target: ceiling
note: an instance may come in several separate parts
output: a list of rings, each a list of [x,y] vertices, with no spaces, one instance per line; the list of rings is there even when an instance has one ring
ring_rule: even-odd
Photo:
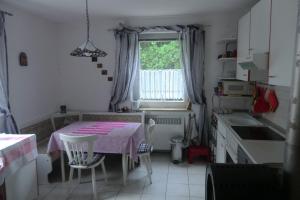
[[[112,17],[116,17],[157,16],[183,15],[190,14],[203,14],[213,12],[222,12],[231,11],[244,8],[252,4],[258,0],[89,0],[90,13],[93,15]],[[75,17],[81,17],[84,13],[85,0],[0,0],[12,5],[19,7],[34,13],[56,21],[61,21],[70,20]]]

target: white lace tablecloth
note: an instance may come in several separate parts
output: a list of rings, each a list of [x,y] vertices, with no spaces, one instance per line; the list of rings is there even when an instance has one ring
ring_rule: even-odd
[[[0,184],[3,184],[5,178],[15,173],[19,169],[31,161],[37,158],[38,154],[37,150],[36,137],[34,134],[0,134]]]

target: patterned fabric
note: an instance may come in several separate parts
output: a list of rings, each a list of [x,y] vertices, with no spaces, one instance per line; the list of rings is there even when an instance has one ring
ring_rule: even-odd
[[[152,152],[153,148],[153,146],[149,144],[143,143],[141,144],[140,145],[138,150],[138,154],[146,153],[151,152]]]
[[[88,167],[100,161],[100,160],[105,156],[99,153],[94,153],[93,156],[92,160],[90,162],[86,163],[81,163],[81,164],[76,160],[71,161],[70,164],[71,165],[77,165],[86,166]],[[88,155],[88,153],[84,153],[83,158],[83,160],[86,160]]]
[[[121,128],[115,128],[111,130],[111,132],[105,135],[101,134],[90,134],[93,135],[97,135],[97,139],[94,144],[94,152],[103,153],[114,153],[116,154],[129,153],[131,158],[134,160],[137,160],[137,151],[140,144],[145,141],[144,126],[140,123],[135,123],[127,122],[126,125]],[[76,122],[69,125],[52,133],[48,145],[47,153],[53,152],[59,150],[64,150],[64,146],[60,138],[60,134],[72,135],[76,136],[77,135],[83,135],[79,133],[73,133],[77,130],[84,127],[89,127],[94,124],[95,125],[100,122],[85,122],[79,121],[81,122]]]
[[[4,183],[5,178],[13,174],[23,166],[37,158],[38,152],[37,154],[36,136],[33,134],[26,134],[22,135],[12,134],[0,134],[0,184]]]

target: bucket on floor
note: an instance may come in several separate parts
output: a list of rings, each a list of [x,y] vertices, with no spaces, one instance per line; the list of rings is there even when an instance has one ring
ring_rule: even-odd
[[[182,155],[183,141],[185,139],[181,136],[174,136],[176,137],[172,137],[170,141],[171,145],[172,161],[175,164],[182,162]]]

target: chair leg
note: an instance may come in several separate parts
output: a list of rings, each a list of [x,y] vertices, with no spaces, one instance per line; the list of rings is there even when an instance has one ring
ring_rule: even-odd
[[[95,168],[91,168],[92,176],[92,182],[93,192],[94,200],[98,199],[97,198],[97,195],[96,182]]]
[[[78,169],[78,181],[80,185],[81,182],[81,169]]]
[[[129,155],[128,158],[128,170],[131,170],[132,168],[132,159],[130,159]]]
[[[135,162],[132,158],[131,167],[133,170],[135,167]]]
[[[102,170],[104,175],[105,182],[107,182],[107,175],[105,166],[104,161],[101,163]]]
[[[124,152],[122,155],[122,162],[123,176],[123,184],[125,187],[126,183],[127,177],[127,173],[128,167],[127,169],[128,165],[128,157]]]
[[[73,175],[74,171],[74,168],[70,167],[69,181],[69,184],[72,184]]]
[[[152,168],[152,164],[150,154],[147,156],[148,160],[150,169],[151,175],[153,171]]]
[[[142,159],[144,163],[145,163],[147,171],[147,175],[149,179],[151,185],[152,183],[151,174],[151,170],[149,164],[150,164],[148,160],[147,156],[141,156],[141,161]]]

